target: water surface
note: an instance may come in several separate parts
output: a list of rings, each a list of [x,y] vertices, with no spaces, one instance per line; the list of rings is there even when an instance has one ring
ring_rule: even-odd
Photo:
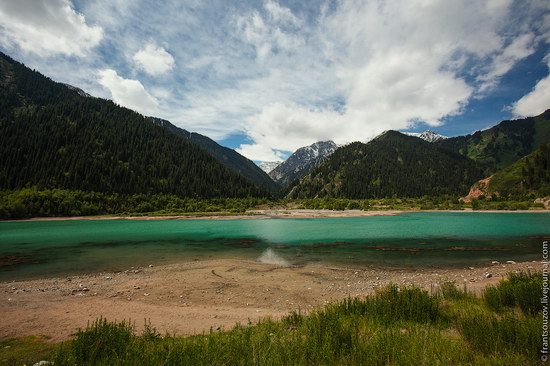
[[[474,213],[424,212],[403,214],[396,216],[381,216],[346,218],[221,220],[87,220],[8,222],[0,222],[0,280],[5,280],[122,270],[145,265],[197,260],[209,258],[239,258],[256,259],[269,249],[292,264],[319,263],[355,266],[368,265],[401,266],[468,266],[495,260],[540,260],[542,238],[550,236],[550,213]]]

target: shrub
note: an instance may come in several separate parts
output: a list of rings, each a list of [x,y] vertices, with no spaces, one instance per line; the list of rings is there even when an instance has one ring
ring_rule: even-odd
[[[436,321],[440,315],[439,300],[435,297],[430,296],[427,292],[417,287],[405,288],[399,288],[395,285],[391,285],[386,288],[365,299],[351,298],[346,299],[334,305],[327,307],[325,311],[348,315],[352,314],[357,315],[364,315],[385,323],[391,323],[397,321],[411,321],[423,323],[432,322]]]
[[[84,330],[78,330],[72,343],[72,353],[76,364],[80,364],[91,363],[89,364],[103,363],[114,357],[122,357],[124,354],[134,334],[134,327],[128,322],[124,321],[119,323],[113,322],[108,322],[105,318],[100,318],[96,320]]]
[[[542,311],[542,306],[539,295],[542,288],[542,274],[534,274],[521,272],[519,273],[510,273],[507,279],[503,279],[496,287],[489,287],[485,289],[483,296],[484,301],[489,308],[496,311],[501,311],[505,308],[511,308],[517,306],[521,309],[523,313],[530,315],[535,315]]]
[[[493,354],[498,355],[505,349],[511,350],[518,353],[522,353],[530,357],[536,357],[540,347],[540,340],[538,334],[540,330],[541,319],[530,317],[522,317],[509,312],[502,316],[498,317],[493,314],[487,314],[479,313],[471,314],[465,313],[461,314],[458,323],[459,330],[469,344],[470,343],[475,349],[487,354]]]

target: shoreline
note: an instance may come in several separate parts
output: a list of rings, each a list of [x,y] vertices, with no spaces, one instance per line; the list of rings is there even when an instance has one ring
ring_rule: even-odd
[[[373,266],[351,267],[317,264],[285,267],[241,259],[208,259],[196,261],[128,269],[123,271],[6,282],[0,282],[3,298],[0,304],[3,321],[0,327],[0,340],[33,335],[46,335],[51,342],[67,340],[79,328],[101,316],[110,320],[133,320],[139,330],[143,325],[143,319],[148,319],[159,332],[183,336],[203,333],[213,329],[230,329],[238,323],[244,324],[268,317],[277,319],[293,311],[307,312],[317,307],[349,297],[361,297],[391,283],[401,286],[418,286],[430,291],[435,290],[443,280],[455,281],[458,286],[466,285],[469,290],[478,293],[488,285],[494,285],[511,271],[540,271],[541,261],[510,263],[487,264],[465,268],[418,268]]]
[[[179,215],[148,215],[138,216],[108,215],[86,216],[48,217],[38,217],[16,220],[0,220],[0,222],[22,222],[45,221],[100,220],[202,220],[240,220],[301,218],[305,219],[312,218],[335,218],[358,217],[387,216],[395,216],[406,213],[420,213],[424,212],[431,213],[538,213],[550,213],[549,209],[517,210],[473,210],[468,208],[463,210],[422,210],[418,209],[402,210],[372,210],[368,211],[358,210],[345,210],[341,211],[321,209],[268,209],[250,210],[240,214],[236,214],[221,212],[213,212],[212,214],[200,213],[196,215],[192,213]]]

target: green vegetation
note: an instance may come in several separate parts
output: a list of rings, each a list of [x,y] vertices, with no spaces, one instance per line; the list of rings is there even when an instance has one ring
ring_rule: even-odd
[[[488,176],[508,166],[523,157],[529,154],[543,144],[550,141],[550,109],[539,116],[510,121],[504,121],[493,127],[482,131],[478,131],[470,135],[455,137],[439,141],[435,144],[465,156],[479,163],[484,169],[484,175]]]
[[[542,305],[540,298],[537,294],[541,293],[543,285],[542,274],[517,273],[511,273],[507,279],[501,280],[498,286],[486,288],[483,297],[486,304],[489,308],[498,312],[516,307],[519,307],[524,314],[533,315],[542,312]]]
[[[430,293],[415,287],[401,288],[390,286],[362,299],[347,299],[314,310],[308,314],[293,312],[279,321],[265,319],[256,324],[239,325],[228,331],[212,331],[198,336],[186,337],[162,336],[146,322],[143,332],[137,334],[135,325],[130,322],[112,323],[104,319],[98,319],[83,330],[79,330],[71,341],[58,345],[48,358],[58,365],[257,365],[422,365],[496,365],[537,364],[541,345],[540,333],[542,318],[541,310],[521,312],[511,305],[500,307],[497,313],[487,303],[486,294],[479,298],[464,290],[459,289],[451,282],[443,282],[439,289]],[[505,281],[513,293],[522,293],[524,284],[539,281],[540,275],[525,274],[512,275]],[[12,358],[14,365],[20,360]]]
[[[361,199],[370,198],[437,196],[448,195],[465,195],[473,183],[483,177],[481,170],[474,161],[415,137],[407,136],[395,131],[389,131],[366,144],[356,142],[338,149],[319,167],[288,189],[288,198],[321,198],[325,197]]]
[[[39,190],[35,188],[28,188],[14,191],[0,191],[0,219],[19,219],[35,217],[63,217],[108,215],[131,216],[194,215],[246,214],[246,210],[261,209],[301,209],[352,210],[377,211],[382,210],[462,210],[472,208],[476,210],[524,210],[545,208],[534,203],[534,197],[518,197],[514,200],[498,199],[500,198],[474,200],[469,204],[461,203],[457,197],[449,196],[435,197],[367,199],[359,200],[340,198],[300,199],[302,200],[257,198],[221,198],[201,199],[165,194],[138,194],[128,195],[115,193],[111,194],[61,189]]]
[[[257,186],[240,174],[227,168],[199,146],[141,115],[103,99],[81,96],[64,85],[55,82],[0,53],[0,135],[2,139],[0,146],[0,190],[12,190],[33,187],[41,189],[63,189],[122,194],[174,194],[180,196],[197,198],[267,196],[267,191]]]
[[[490,181],[487,194],[491,195],[496,194],[502,196],[525,194],[533,192],[540,196],[550,196],[550,143],[542,145],[532,153],[493,175]]]
[[[115,193],[111,194],[92,192],[63,190],[59,189],[45,190],[29,189],[14,191],[0,191],[0,218],[7,219],[16,219],[34,217],[107,215],[173,215],[193,213],[207,214],[212,212],[243,213],[248,209],[268,203],[268,199],[260,198],[223,198],[201,199],[183,197],[174,195],[160,194],[149,195],[143,194],[124,195]]]
[[[54,343],[50,342],[48,338],[41,336],[30,336],[20,338],[7,340],[0,342],[0,364],[3,365],[32,365],[37,362],[50,358],[52,354],[59,347]]]
[[[198,145],[209,153],[219,162],[223,164],[231,170],[239,173],[253,182],[260,187],[272,192],[277,191],[280,187],[262,170],[254,163],[234,150],[220,145],[206,136],[184,130],[175,126],[168,121],[157,118],[150,117],[150,120],[175,134],[188,140]]]

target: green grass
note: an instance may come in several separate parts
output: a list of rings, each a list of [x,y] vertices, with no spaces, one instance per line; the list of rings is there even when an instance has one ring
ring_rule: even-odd
[[[55,365],[531,365],[538,364],[542,312],[521,311],[525,284],[538,283],[540,274],[521,273],[511,275],[495,288],[502,289],[503,283],[514,296],[514,302],[506,300],[497,310],[488,302],[486,292],[479,298],[464,289],[457,288],[453,282],[445,282],[431,293],[414,287],[401,288],[392,285],[364,298],[348,298],[314,310],[307,314],[293,312],[280,320],[265,319],[256,324],[238,325],[227,331],[214,331],[191,337],[177,337],[159,334],[148,322],[139,334],[132,322],[110,322],[104,319],[97,320],[75,334],[72,340],[56,346],[47,359],[54,361]]]
[[[51,358],[52,354],[58,347],[56,344],[49,342],[47,337],[35,336],[29,336],[20,338],[8,340],[0,342],[0,365],[32,365],[37,362]]]
[[[483,298],[488,307],[498,312],[508,309],[513,308],[517,306],[524,314],[535,315],[542,311],[542,307],[541,298],[543,282],[541,273],[534,274],[521,272],[519,273],[513,273],[509,274],[508,278],[501,280],[497,286],[485,288]]]

